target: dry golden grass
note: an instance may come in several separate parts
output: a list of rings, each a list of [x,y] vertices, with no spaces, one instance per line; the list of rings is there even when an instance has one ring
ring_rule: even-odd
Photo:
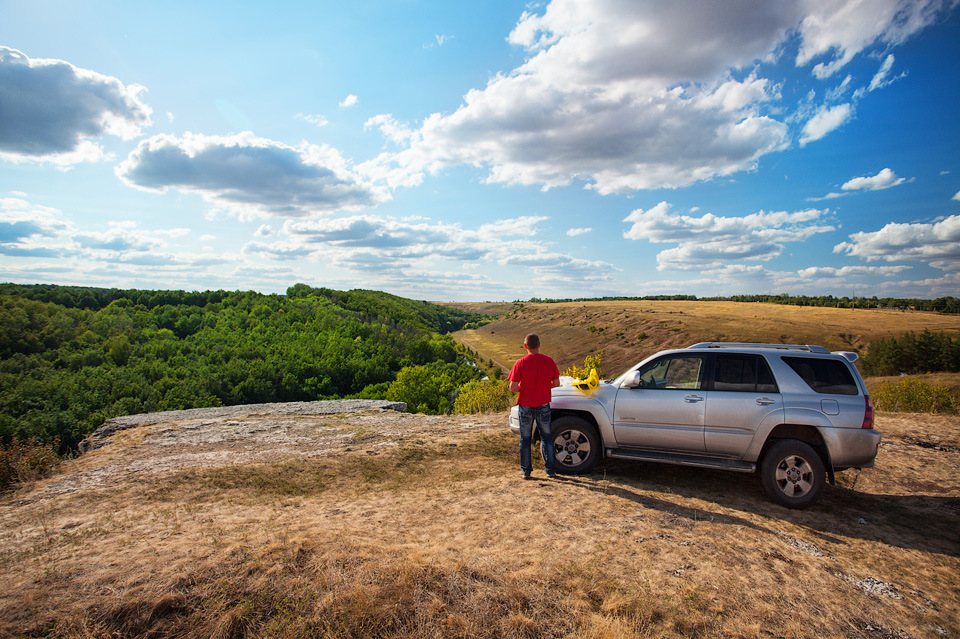
[[[585,356],[603,352],[603,374],[614,377],[649,355],[667,348],[685,347],[701,341],[756,342],[818,344],[833,350],[863,351],[871,341],[926,329],[955,336],[960,335],[960,317],[912,311],[821,308],[752,303],[690,301],[611,301],[607,302],[578,302],[509,306],[458,304],[459,308],[489,313],[500,312],[502,317],[478,329],[457,332],[455,338],[508,371],[515,360],[524,355],[523,337],[533,331],[540,335],[544,352],[554,357],[561,369],[582,365]]]
[[[7,495],[0,507],[0,637],[584,637],[598,639],[637,637],[960,637],[960,418],[880,414],[877,421],[885,439],[876,469],[843,472],[818,507],[797,513],[770,503],[754,476],[648,464],[604,463],[594,475],[558,480],[520,481],[515,439],[505,428],[506,415],[435,417],[384,414],[336,418],[299,418],[276,432],[298,432],[297,448],[263,462],[236,464],[215,452],[253,453],[266,431],[233,442],[206,440],[189,458],[170,444],[181,425],[170,423],[116,434],[105,447],[63,465],[60,475]],[[312,427],[319,443],[306,439]]]

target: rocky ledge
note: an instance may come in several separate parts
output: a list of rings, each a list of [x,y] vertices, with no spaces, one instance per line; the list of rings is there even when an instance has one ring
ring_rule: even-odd
[[[90,435],[80,443],[80,450],[84,452],[99,448],[116,432],[140,426],[145,426],[169,422],[179,422],[201,419],[220,419],[260,414],[283,415],[328,415],[361,412],[380,409],[404,412],[406,408],[406,403],[381,400],[352,399],[303,402],[251,404],[225,407],[203,408],[158,412],[116,417],[107,420]]]

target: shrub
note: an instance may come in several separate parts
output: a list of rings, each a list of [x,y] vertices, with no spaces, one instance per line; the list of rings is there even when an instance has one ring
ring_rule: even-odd
[[[582,367],[572,366],[562,372],[562,376],[569,376],[575,378],[585,379],[589,376],[591,369],[596,369],[598,375],[603,380],[603,375],[601,369],[601,363],[604,352],[602,349],[596,356],[586,356]]]
[[[33,480],[41,477],[56,466],[60,460],[56,451],[60,444],[57,440],[48,445],[31,439],[26,441],[16,441],[9,446],[0,447],[0,489],[5,489],[15,484]]]
[[[476,368],[465,364],[443,364],[435,362],[429,365],[412,366],[402,368],[393,382],[388,386],[386,396],[391,400],[406,403],[408,412],[431,414],[445,414],[450,412],[453,406],[455,394],[458,388],[481,375]]]
[[[513,403],[513,394],[509,389],[509,380],[487,380],[472,381],[461,387],[458,395],[454,403],[454,413],[459,414],[469,414],[504,411],[509,409]]]
[[[871,395],[875,406],[878,410],[901,412],[947,413],[952,414],[960,413],[960,397],[952,393],[943,384],[934,384],[921,380],[910,378],[905,378],[899,381],[882,383]]]

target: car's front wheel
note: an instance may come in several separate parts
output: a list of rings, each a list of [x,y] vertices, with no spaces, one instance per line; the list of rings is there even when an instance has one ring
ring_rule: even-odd
[[[568,415],[558,418],[552,422],[553,443],[557,465],[557,471],[564,474],[585,474],[594,468],[600,459],[601,451],[601,445],[600,438],[594,426],[582,418]]]
[[[822,495],[826,481],[825,466],[818,452],[810,445],[800,440],[782,440],[773,445],[766,454],[761,465],[761,476],[763,485],[772,499],[778,503],[789,508],[800,509],[807,508],[818,502]]]

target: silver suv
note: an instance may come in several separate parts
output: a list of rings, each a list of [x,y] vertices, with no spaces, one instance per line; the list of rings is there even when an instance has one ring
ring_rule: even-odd
[[[553,444],[559,473],[578,474],[588,473],[603,457],[667,463],[759,473],[765,489],[774,501],[789,508],[808,508],[821,498],[826,481],[834,482],[834,473],[843,469],[873,467],[881,438],[873,423],[873,405],[855,365],[856,353],[829,351],[821,346],[729,343],[700,343],[684,349],[662,351],[644,360],[615,379],[600,382],[590,393],[565,385],[553,390],[551,405]],[[518,410],[515,406],[510,415],[510,429],[519,434]]]

